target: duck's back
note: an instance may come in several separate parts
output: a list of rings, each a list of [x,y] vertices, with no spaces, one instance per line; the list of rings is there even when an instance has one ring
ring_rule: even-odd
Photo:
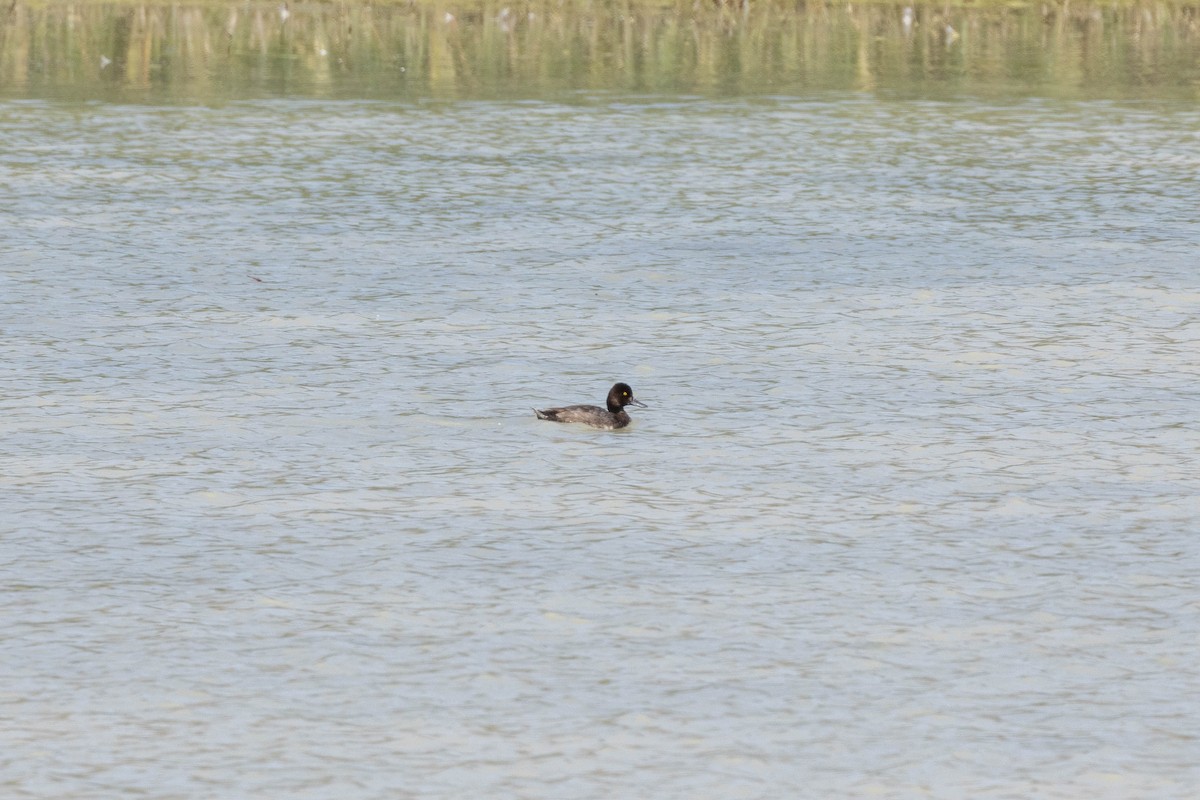
[[[593,405],[574,405],[572,406],[542,410],[534,409],[538,419],[566,423],[578,423],[604,429],[618,429],[627,426],[631,418],[622,410],[615,413]]]

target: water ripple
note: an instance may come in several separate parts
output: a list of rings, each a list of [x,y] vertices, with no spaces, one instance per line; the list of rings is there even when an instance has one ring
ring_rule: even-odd
[[[1200,117],[1191,105],[883,102],[850,96],[805,100],[422,105],[262,102],[216,109],[0,104],[0,187],[8,199],[0,289],[0,490],[6,611],[1,784],[11,796],[606,796],[707,797],[750,796],[1190,797],[1196,783],[1196,565],[1198,312],[1194,148]],[[628,379],[645,402],[631,430],[606,435],[537,421],[531,406],[599,399],[614,379]]]

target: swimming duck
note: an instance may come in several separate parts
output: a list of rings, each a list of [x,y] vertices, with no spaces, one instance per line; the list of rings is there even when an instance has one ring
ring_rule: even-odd
[[[645,408],[645,404],[637,400],[633,395],[631,387],[626,383],[618,382],[610,390],[607,397],[607,410],[591,405],[576,405],[542,410],[534,409],[537,419],[568,423],[579,423],[602,429],[611,430],[623,428],[630,424],[631,418],[624,410],[625,406],[632,405]]]

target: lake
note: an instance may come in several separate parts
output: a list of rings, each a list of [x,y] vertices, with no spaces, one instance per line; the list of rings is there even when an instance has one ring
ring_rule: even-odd
[[[1188,6],[1055,9],[719,8],[14,5],[0,30],[0,636],[0,785],[6,797],[645,798],[1191,798],[1200,782],[1200,538],[1200,271],[1200,34]],[[598,401],[621,379],[646,403],[627,430],[606,432],[536,420],[531,408]]]

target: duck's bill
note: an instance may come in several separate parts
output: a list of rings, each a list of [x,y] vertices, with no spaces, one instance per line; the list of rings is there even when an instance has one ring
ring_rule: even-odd
[[[646,404],[643,403],[635,398],[630,397],[628,401],[628,405],[633,405],[642,408],[647,408]]]

